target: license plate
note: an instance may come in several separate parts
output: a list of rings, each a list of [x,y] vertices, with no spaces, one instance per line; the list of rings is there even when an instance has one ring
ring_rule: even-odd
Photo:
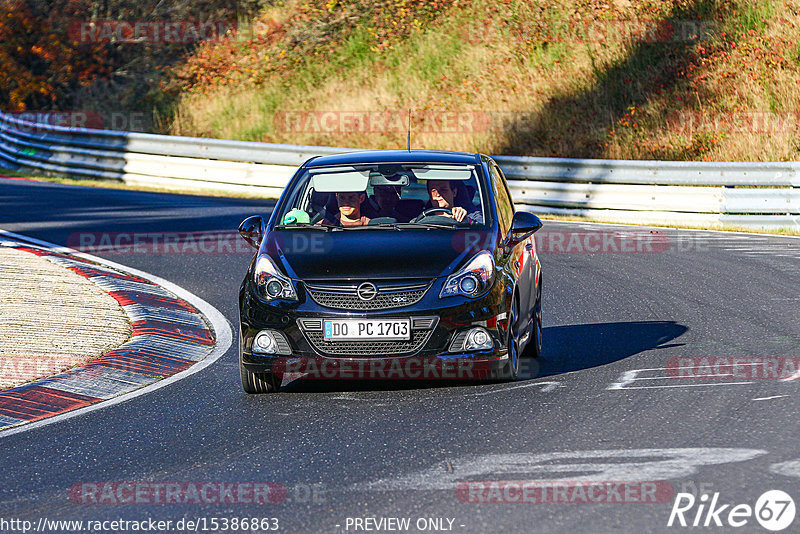
[[[379,320],[375,319],[338,319],[336,320],[324,320],[324,340],[329,341],[362,340],[370,339],[381,340],[410,340],[410,321],[406,319]]]

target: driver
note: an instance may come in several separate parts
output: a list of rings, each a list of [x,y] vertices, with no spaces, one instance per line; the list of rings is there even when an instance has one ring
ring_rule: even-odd
[[[463,207],[454,205],[454,199],[458,191],[458,187],[451,184],[450,180],[428,180],[427,187],[432,208],[446,208],[451,210],[451,214],[444,213],[443,215],[452,217],[459,222],[466,222],[470,224],[483,224],[482,217],[480,210],[474,208],[470,211]]]
[[[325,225],[349,227],[362,226],[367,225],[370,219],[361,215],[361,204],[366,200],[366,193],[362,191],[360,192],[340,192],[336,193],[337,202],[339,209],[339,213],[334,216],[333,220],[330,220],[326,217],[316,225]]]

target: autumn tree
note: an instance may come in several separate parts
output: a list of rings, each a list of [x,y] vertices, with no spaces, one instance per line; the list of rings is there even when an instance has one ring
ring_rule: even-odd
[[[237,21],[247,18],[272,1],[261,0],[0,0],[0,109],[8,111],[65,109],[88,109],[124,111],[134,109],[151,111],[162,97],[158,89],[162,68],[179,61],[196,46],[198,42],[116,42],[105,40],[82,39],[77,27],[88,22],[126,21],[148,23],[170,21]]]

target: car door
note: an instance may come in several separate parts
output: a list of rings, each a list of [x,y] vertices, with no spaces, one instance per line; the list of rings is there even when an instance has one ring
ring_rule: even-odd
[[[519,299],[520,333],[526,332],[529,328],[531,317],[531,313],[534,303],[532,295],[533,277],[533,270],[531,266],[531,254],[525,249],[530,240],[526,239],[516,245],[508,252],[508,266],[513,272],[516,279],[516,288]],[[501,231],[504,237],[508,234],[512,222],[514,211],[514,205],[503,174],[499,167],[494,161],[490,161],[489,167],[491,172],[492,184]]]

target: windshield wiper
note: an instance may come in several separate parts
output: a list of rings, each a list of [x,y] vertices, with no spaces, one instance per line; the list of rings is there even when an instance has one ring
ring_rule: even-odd
[[[410,229],[427,228],[450,229],[455,229],[464,227],[465,226],[457,222],[449,223],[435,223],[413,222],[400,222],[396,223],[392,223],[392,225],[399,229],[403,229],[406,228]]]
[[[424,223],[402,222],[396,222],[394,223],[382,223],[374,225],[368,225],[357,227],[348,227],[348,229],[362,229],[366,230],[371,229],[388,229],[392,230],[415,229],[455,229],[465,227],[456,222],[451,224],[439,223]]]

